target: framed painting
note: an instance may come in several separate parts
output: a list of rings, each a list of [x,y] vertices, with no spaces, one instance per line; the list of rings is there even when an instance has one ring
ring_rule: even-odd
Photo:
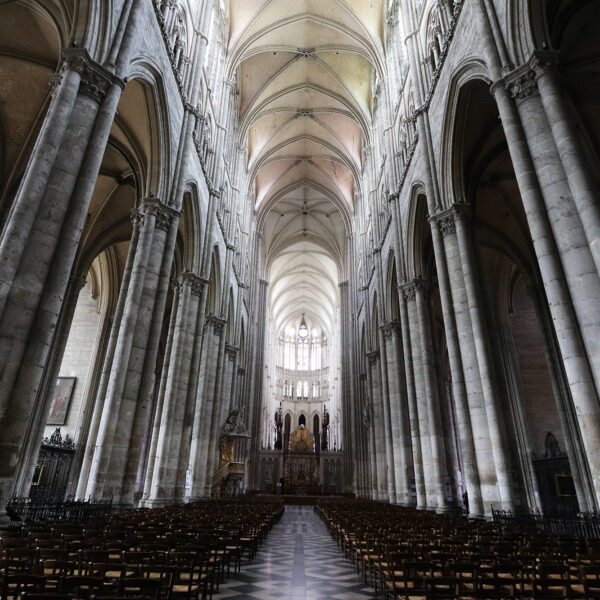
[[[56,384],[47,419],[47,425],[64,425],[71,400],[76,379],[75,377],[58,377]]]

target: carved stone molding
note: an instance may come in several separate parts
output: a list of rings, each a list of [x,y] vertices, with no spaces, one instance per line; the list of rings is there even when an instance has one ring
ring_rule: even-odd
[[[444,236],[451,234],[454,234],[456,230],[455,215],[452,209],[449,209],[431,216],[429,221],[438,227],[441,234]]]
[[[132,224],[134,229],[140,229],[143,227],[145,220],[144,215],[138,208],[134,208],[131,212],[131,218]]]
[[[51,84],[56,85],[62,77],[62,75],[66,69],[72,69],[81,75],[80,92],[99,102],[103,100],[108,90],[113,84],[118,84],[123,90],[125,86],[123,80],[113,74],[103,66],[93,60],[85,49],[79,48],[67,48],[62,50],[62,65],[60,71],[51,78]]]
[[[523,100],[529,97],[539,94],[537,79],[537,75],[534,69],[531,68],[530,65],[526,64],[512,72],[505,77],[505,84],[512,98],[518,100]]]
[[[204,333],[206,333],[212,324],[214,335],[220,337],[222,336],[226,322],[225,320],[218,317],[214,315],[210,315],[206,317],[204,329]]]
[[[397,321],[390,321],[380,326],[385,340],[391,340],[393,336],[394,331],[399,331],[400,327],[400,323]]]
[[[559,74],[559,53],[555,51],[545,51],[535,51],[531,56],[527,62],[511,72],[504,77],[505,84],[512,98],[520,100],[539,94],[538,82],[536,81],[543,75],[550,73]]]
[[[227,357],[230,362],[234,361],[238,351],[239,351],[239,347],[227,344],[225,346],[225,353]]]
[[[202,293],[203,288],[208,284],[207,280],[189,272],[185,274],[186,281],[191,285],[191,290],[190,292],[192,296],[200,297]]]
[[[87,280],[86,276],[73,276],[69,278],[69,283],[77,292],[81,290],[86,284]]]
[[[379,350],[373,350],[366,353],[366,356],[369,363],[372,366],[376,363],[379,358],[379,354],[380,356]]]
[[[302,58],[309,58],[313,55],[314,51],[314,48],[308,48],[300,49],[299,47],[298,52],[298,56]]]
[[[408,282],[398,286],[404,297],[406,301],[411,301],[415,300],[416,288],[414,282]]]
[[[155,227],[162,230],[167,231],[170,227],[173,219],[178,219],[181,213],[161,202],[156,197],[150,197],[144,201],[140,207],[132,210],[132,221],[135,227],[142,227],[146,221],[145,217],[151,215],[155,217]]]
[[[171,282],[171,286],[175,294],[179,296],[183,293],[184,287],[183,281],[182,280],[180,276],[178,279]]]

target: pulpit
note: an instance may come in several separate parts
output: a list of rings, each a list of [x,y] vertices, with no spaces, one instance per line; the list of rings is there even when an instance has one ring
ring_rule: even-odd
[[[239,409],[233,409],[230,413],[221,431],[219,450],[219,466],[212,479],[212,494],[213,498],[237,496],[241,493],[245,467],[245,462],[235,461],[235,450],[236,444],[251,437],[246,433],[246,429],[241,419],[241,414]]]

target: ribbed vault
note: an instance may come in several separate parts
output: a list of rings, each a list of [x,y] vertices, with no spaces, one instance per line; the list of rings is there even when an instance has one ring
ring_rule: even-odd
[[[355,196],[360,193],[363,147],[369,143],[373,88],[383,60],[384,1],[378,0],[230,0],[229,73],[237,78],[239,90],[239,143],[248,147],[248,194],[253,198],[263,239],[265,273],[271,284],[271,318],[277,332],[303,312],[330,332],[337,307],[337,284],[347,277],[347,237],[350,232]]]

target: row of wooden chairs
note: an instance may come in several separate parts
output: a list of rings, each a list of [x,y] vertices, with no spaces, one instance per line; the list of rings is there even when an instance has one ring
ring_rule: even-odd
[[[493,523],[452,514],[439,514],[374,502],[338,500],[320,502],[315,509],[340,547],[369,584],[386,600],[440,599],[449,600],[477,600],[501,598],[552,600],[556,599],[579,600],[600,598],[600,545],[597,540],[585,540],[566,535],[527,534],[521,531],[498,527]]]
[[[282,502],[237,499],[233,501],[208,501],[162,508],[133,510],[84,523],[68,523],[32,524],[0,531],[0,580],[1,600],[14,600],[23,597],[33,600],[60,600],[64,597],[99,600],[103,597],[157,600],[209,599],[233,569],[238,572],[243,558],[252,559],[270,529],[283,513]]]

